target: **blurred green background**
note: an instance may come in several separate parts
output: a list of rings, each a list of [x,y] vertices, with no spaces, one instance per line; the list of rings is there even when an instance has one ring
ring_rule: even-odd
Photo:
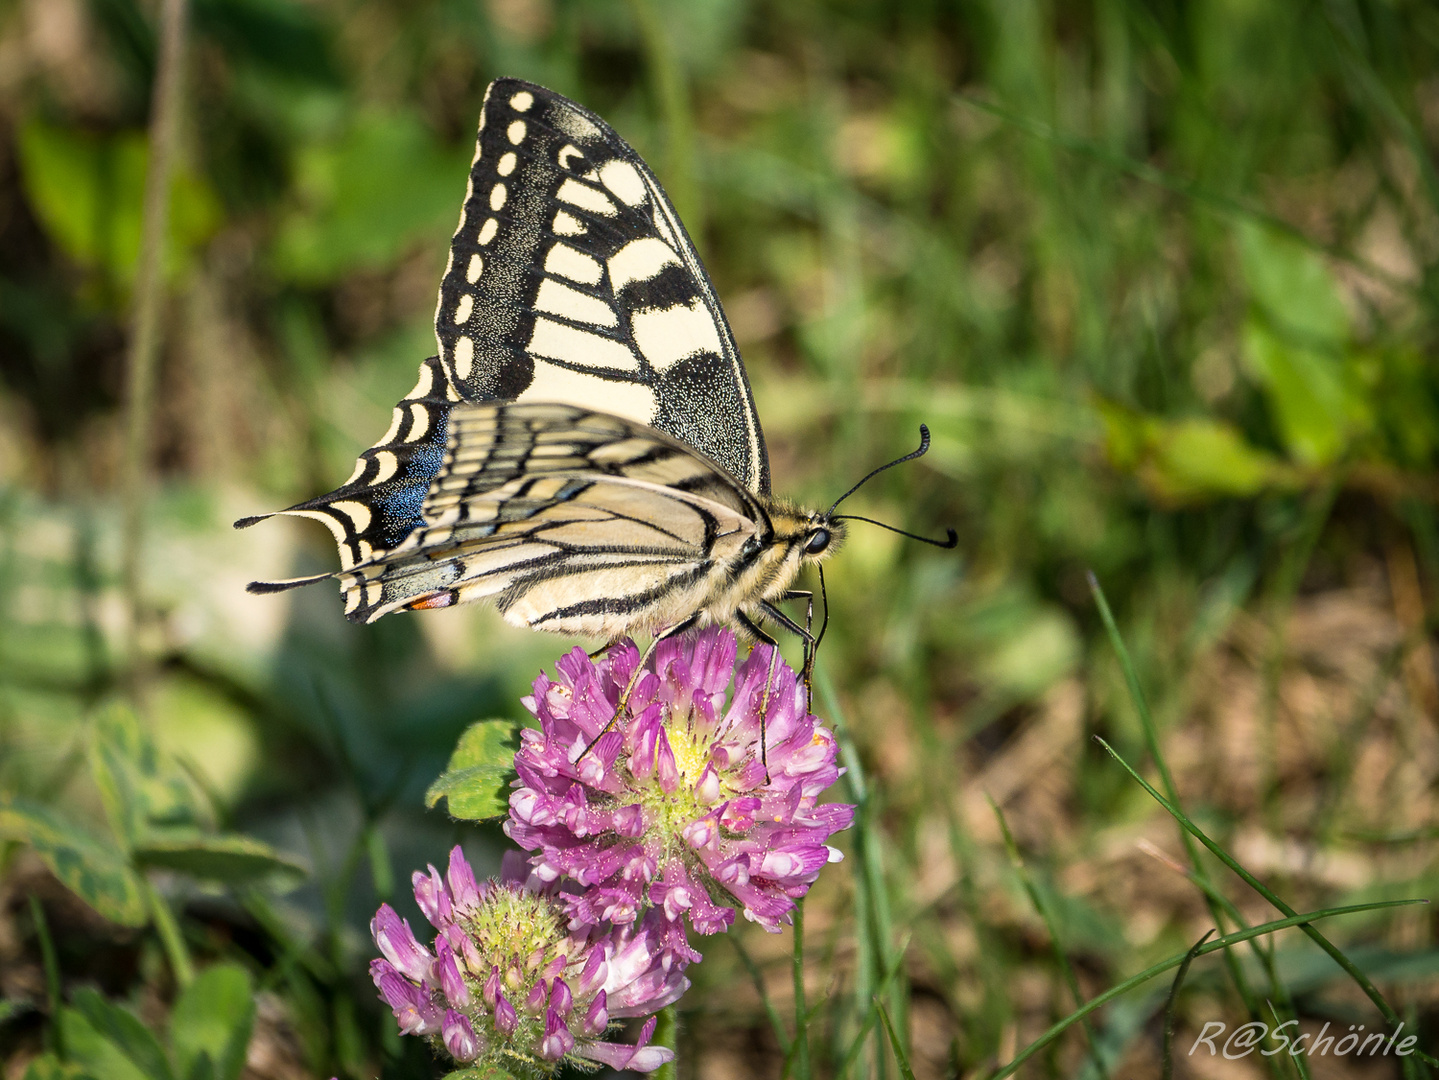
[[[156,47],[155,5],[137,0],[0,0],[0,793],[0,1057],[15,1080],[55,1037],[55,1008],[93,986],[162,1031],[176,993],[164,933],[180,934],[199,965],[232,961],[257,988],[247,1077],[440,1075],[423,1046],[394,1036],[364,973],[367,920],[382,897],[402,906],[408,874],[458,841],[493,869],[504,837],[424,809],[422,795],[468,721],[520,712],[518,696],[568,643],[507,628],[488,610],[455,609],[350,626],[331,586],[255,598],[244,582],[334,567],[332,540],[315,524],[276,521],[236,534],[229,522],[327,491],[342,481],[434,348],[431,319],[487,81],[504,73],[541,82],[599,111],[650,162],[678,205],[716,282],[755,386],[779,493],[824,506],[867,469],[912,447],[922,420],[935,434],[930,456],[865,488],[853,510],[932,534],[956,526],[959,552],[938,552],[859,524],[828,576],[832,620],[821,663],[871,798],[846,863],[826,871],[807,909],[815,1075],[834,1075],[881,976],[919,1077],[986,1075],[1075,1005],[1054,937],[1088,998],[1214,926],[1172,823],[1087,737],[1100,733],[1135,763],[1147,756],[1140,725],[1085,578],[1093,570],[1116,609],[1180,794],[1201,824],[1298,909],[1436,893],[1439,871],[1439,688],[1433,654],[1439,500],[1439,9],[1419,0],[888,0],[194,0],[171,215],[135,672],[120,581],[122,402]],[[782,1060],[753,982],[729,941],[710,938],[681,1011],[681,1076],[779,1076]],[[1431,1047],[1439,1045],[1439,920],[1420,907],[1326,924]],[[55,880],[67,850],[113,851],[123,769],[135,769],[150,824],[183,830],[182,855],[133,835],[104,919]],[[1304,1028],[1377,1022],[1375,1012],[1322,953],[1289,930],[1272,957]],[[1151,985],[1097,1015],[1091,1033],[1123,1075],[1157,1075],[1165,986]],[[1208,1019],[1244,1020],[1233,971],[1215,957],[1195,963],[1177,1013],[1181,1048]],[[787,944],[745,925],[740,936],[782,1012],[790,995]],[[1095,1073],[1079,1028],[1024,1067],[1032,1077]],[[1176,1076],[1293,1075],[1289,1064],[1178,1057]],[[1023,889],[985,795],[1002,807],[1047,922]],[[1278,917],[1229,876],[1214,879],[1250,923]],[[1394,1064],[1325,1063],[1328,1076],[1399,1076]],[[1263,1002],[1269,985],[1247,951],[1232,960]],[[854,1068],[894,1076],[894,1061],[870,1047]],[[148,916],[147,887],[167,899],[175,925]],[[47,982],[42,920],[57,952]]]

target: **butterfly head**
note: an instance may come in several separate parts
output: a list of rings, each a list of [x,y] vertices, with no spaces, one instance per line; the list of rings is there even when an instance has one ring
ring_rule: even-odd
[[[829,557],[842,543],[846,534],[846,528],[843,522],[834,520],[828,515],[816,512],[809,515],[804,527],[805,531],[799,545],[801,562],[806,564],[819,562]]]

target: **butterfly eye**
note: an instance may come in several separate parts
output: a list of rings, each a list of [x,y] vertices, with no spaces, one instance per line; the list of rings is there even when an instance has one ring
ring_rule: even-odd
[[[817,555],[823,552],[831,542],[831,533],[826,529],[820,528],[812,532],[805,546],[805,553],[811,555]]]

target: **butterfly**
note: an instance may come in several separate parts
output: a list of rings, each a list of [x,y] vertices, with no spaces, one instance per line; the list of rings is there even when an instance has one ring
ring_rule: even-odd
[[[368,623],[398,609],[423,610],[488,598],[513,625],[613,641],[643,633],[664,637],[696,625],[724,622],[774,645],[761,623],[773,622],[805,639],[808,658],[817,638],[776,605],[809,597],[791,588],[802,567],[826,559],[844,538],[846,515],[802,508],[772,496],[766,445],[745,370],[714,288],[676,211],[639,155],[593,112],[541,86],[506,77],[487,89],[464,203],[439,291],[435,322],[439,354],[422,362],[416,386],[395,406],[385,437],[360,455],[350,479],[338,489],[277,513],[319,520],[333,532],[342,564],[338,572],[248,586],[251,592],[272,592],[338,577],[349,619]],[[929,433],[921,425],[921,449],[870,474],[925,453]],[[244,528],[273,514],[237,521]]]

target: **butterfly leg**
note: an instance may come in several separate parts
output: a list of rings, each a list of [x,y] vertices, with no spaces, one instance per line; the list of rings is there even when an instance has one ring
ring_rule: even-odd
[[[626,715],[629,698],[636,686],[639,678],[660,642],[668,638],[685,632],[693,627],[700,620],[697,613],[683,621],[656,633],[640,658],[620,697],[613,715],[609,721],[589,743],[576,761],[582,760],[593,748],[601,738],[613,728],[622,715]]]
[[[735,618],[756,640],[771,646],[770,662],[760,709],[761,732],[760,737],[761,758],[764,769],[766,786],[771,782],[767,764],[767,739],[766,724],[769,702],[780,654],[777,640],[761,628],[742,611],[735,611]],[[803,629],[785,614],[766,602],[761,603],[767,614],[787,629],[803,634]]]
[[[814,594],[808,590],[790,590],[778,598],[779,602],[806,600],[806,612],[803,629],[792,623],[786,627],[802,639],[804,645],[803,674],[807,703],[812,699],[812,691],[811,687],[814,661],[818,643],[813,634]],[[779,614],[766,601],[764,604],[772,618]]]

